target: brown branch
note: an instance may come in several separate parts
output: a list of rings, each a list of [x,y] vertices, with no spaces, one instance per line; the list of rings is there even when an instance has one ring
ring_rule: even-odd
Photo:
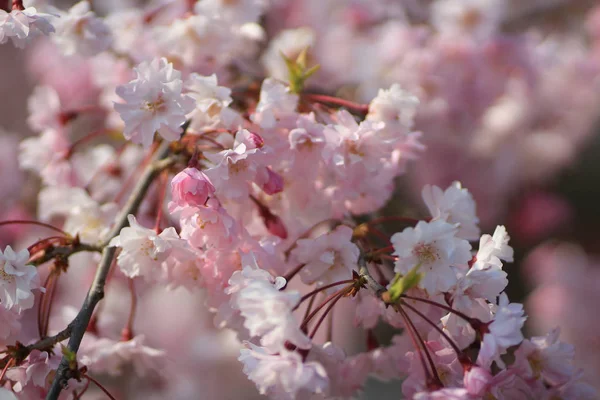
[[[110,240],[118,235],[122,229],[128,225],[128,215],[136,213],[150,186],[158,174],[173,163],[172,159],[166,158],[169,152],[169,142],[164,141],[159,147],[153,157],[153,161],[148,165],[139,179],[128,200],[116,218],[116,222],[101,246],[104,250],[94,279],[84,302],[76,317],[72,322],[72,331],[67,349],[75,354],[78,350],[97,303],[104,297],[104,288],[111,265],[116,252],[116,247],[107,247]],[[59,366],[54,380],[46,398],[48,400],[57,400],[60,393],[66,386],[69,378],[69,362],[66,357],[63,357]]]

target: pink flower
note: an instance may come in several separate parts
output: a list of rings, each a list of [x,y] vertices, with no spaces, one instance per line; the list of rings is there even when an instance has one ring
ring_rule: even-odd
[[[0,306],[8,309],[12,309],[19,313],[22,311],[33,307],[34,301],[33,289],[45,290],[39,286],[39,278],[36,267],[32,265],[26,265],[30,255],[26,249],[15,253],[11,247],[7,246],[4,252],[0,251]]]
[[[176,209],[186,207],[197,207],[204,206],[210,196],[214,195],[215,189],[209,178],[201,171],[192,167],[188,167],[174,176],[171,182],[171,186],[172,200],[169,204],[169,212],[174,212]]]
[[[316,282],[320,285],[326,285],[338,281],[352,278],[352,271],[357,269],[357,264],[359,253],[359,248],[351,241],[353,230],[347,226],[341,225],[333,230],[314,239],[299,239],[296,246],[291,253],[291,257],[295,262],[305,264],[305,266],[300,270],[299,274],[303,282],[307,284],[312,284]],[[332,293],[340,288],[332,287],[325,292]]]
[[[477,366],[475,366],[465,373],[464,378],[464,386],[468,393],[474,396],[483,396],[488,390],[492,382],[493,377],[489,371]]]
[[[524,340],[515,352],[515,367],[520,370],[520,375],[525,378],[528,377],[536,379],[543,378],[543,380],[554,386],[563,384],[570,380],[575,374],[575,369],[572,363],[575,352],[574,346],[558,341],[560,330],[556,328],[545,336],[541,337],[534,337]]]
[[[201,248],[204,246],[220,248],[231,246],[236,240],[243,229],[236,220],[224,209],[216,198],[209,198],[205,206],[194,208],[186,208],[181,215],[181,237],[189,241],[191,245]]]
[[[269,195],[273,195],[278,193],[282,191],[284,186],[284,181],[282,176],[275,172],[269,167],[265,167],[265,172],[266,178],[263,180],[265,181],[261,186],[264,192]]]
[[[177,140],[182,132],[181,126],[186,120],[186,114],[192,111],[195,103],[191,97],[182,95],[182,86],[181,73],[173,68],[173,65],[164,58],[156,58],[150,62],[143,62],[135,68],[136,78],[127,84],[117,87],[116,92],[126,103],[115,103],[115,108],[125,123],[124,136],[136,143],[140,143],[146,148],[150,146],[156,131],[166,140],[172,141]]]
[[[48,387],[54,375],[49,375],[51,372],[56,370],[60,361],[59,357],[50,357],[48,353],[37,350],[33,350],[21,365],[17,367],[11,368],[6,372],[6,377],[12,381],[16,382],[13,386],[13,390],[18,393],[23,391],[24,388],[31,382],[32,385],[42,388]]]

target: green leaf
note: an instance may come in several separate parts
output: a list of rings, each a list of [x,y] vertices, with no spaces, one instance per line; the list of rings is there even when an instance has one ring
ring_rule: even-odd
[[[420,282],[424,274],[417,272],[421,265],[421,263],[419,263],[409,271],[406,275],[398,274],[395,276],[390,287],[388,291],[390,295],[390,299],[392,303],[396,303],[400,299],[401,295],[410,289],[417,286]]]
[[[319,65],[315,65],[309,68],[307,66],[307,57],[308,47],[303,49],[295,60],[288,58],[285,54],[281,53],[282,56],[286,64],[288,71],[289,86],[291,92],[297,94],[301,93],[304,87],[306,80],[319,70],[320,66]]]

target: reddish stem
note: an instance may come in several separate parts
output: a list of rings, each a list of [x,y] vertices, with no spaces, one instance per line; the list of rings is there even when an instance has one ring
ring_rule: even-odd
[[[56,288],[59,275],[57,274],[53,274],[54,276],[51,282],[51,286],[49,290],[50,293],[46,293],[43,298],[49,298],[45,303],[45,310],[42,328],[42,338],[47,337],[49,328],[49,321],[51,313],[53,301],[56,293]]]
[[[296,274],[300,272],[300,270],[307,264],[300,264],[287,273],[283,276],[286,280],[286,287],[289,282]]]
[[[326,95],[316,94],[303,94],[304,98],[310,101],[333,104],[338,106],[347,108],[365,114],[367,114],[369,110],[369,105],[357,103],[347,100],[336,97]]]
[[[314,337],[320,326],[326,317],[338,301],[348,293],[349,288],[347,288],[341,292],[332,300],[318,320],[309,337],[312,340]]]
[[[110,131],[106,129],[102,128],[92,132],[82,137],[71,144],[65,156],[66,159],[70,158],[74,152],[77,147],[95,138],[103,135]]]
[[[12,359],[8,360],[5,366],[0,374],[0,384],[2,381],[7,371],[12,365],[15,361],[14,358],[10,358]]]
[[[129,317],[128,318],[126,327],[123,329],[122,334],[121,341],[128,341],[132,339],[134,335],[133,332],[133,323],[134,323],[137,306],[137,300],[134,283],[133,279],[129,279],[128,282],[130,293],[131,300]]]
[[[386,252],[393,251],[394,250],[394,246],[390,245],[391,246],[388,246],[375,250],[369,252],[368,255],[376,255],[380,253],[384,253]]]
[[[352,284],[351,286],[345,287],[337,291],[330,295],[314,310],[304,319],[301,325],[301,330],[305,330],[308,324],[313,317],[324,307],[331,301],[336,298],[336,296],[340,295],[342,293],[346,294],[345,293],[348,289],[352,287]]]
[[[428,368],[424,357],[422,353],[419,345],[415,336],[415,334],[411,328],[409,323],[408,318],[404,312],[398,306],[397,310],[401,315],[406,325],[407,325],[406,330],[408,333],[413,345],[414,346],[420,360],[424,373],[426,380],[428,381],[432,378],[431,373]]]
[[[430,300],[403,294],[401,297],[417,301],[419,301],[439,307],[447,311],[455,314],[471,324],[473,324],[475,319],[467,316],[463,313],[456,310],[449,306]]]
[[[84,387],[80,393],[78,394],[75,393],[74,396],[74,400],[77,400],[82,398],[83,394],[85,394],[89,387],[91,382],[88,378],[88,380],[86,380],[86,383]]]
[[[457,354],[457,356],[461,356],[462,352],[455,343],[436,323],[432,321],[426,316],[417,309],[411,305],[405,302],[404,301],[402,305],[407,307],[419,316],[430,325],[439,333],[443,336]]]
[[[308,293],[303,296],[302,297],[299,302],[292,310],[293,311],[297,309],[303,301],[325,290],[338,285],[349,283],[354,283],[354,279],[348,279],[350,280],[345,280],[336,282],[320,287],[317,288]]]
[[[84,375],[88,380],[92,382],[101,390],[112,400],[116,400],[115,397],[110,394],[107,389],[102,386],[99,382],[90,376],[86,374],[87,375]]]
[[[0,222],[0,226],[12,224],[27,224],[40,226],[53,230],[62,234],[68,237],[68,233],[60,229],[49,224],[43,223],[43,222],[28,220],[5,220],[7,221],[2,221]]]
[[[369,233],[373,234],[384,241],[389,244],[391,244],[389,237],[379,230],[369,225],[367,233]]]
[[[385,223],[386,222],[400,222],[414,225],[415,224],[416,224],[421,220],[417,219],[408,217],[398,216],[384,216],[382,217],[376,218],[371,220],[367,222],[368,225]]]

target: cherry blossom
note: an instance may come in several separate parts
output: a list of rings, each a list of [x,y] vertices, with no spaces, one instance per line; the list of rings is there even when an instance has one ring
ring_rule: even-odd
[[[407,228],[402,232],[394,234],[391,239],[394,246],[394,255],[398,256],[394,270],[401,273],[406,273],[418,266],[419,271],[425,274],[419,285],[431,293],[438,291],[446,291],[455,284],[457,280],[455,270],[451,267],[465,265],[471,258],[470,245],[467,241],[456,236],[458,231],[457,227],[442,220],[438,220],[430,222],[419,221],[415,228]]]
[[[500,358],[500,355],[504,354],[509,347],[520,344],[524,338],[521,329],[526,319],[524,313],[522,304],[514,303],[510,303],[507,296],[504,292],[499,298],[498,308],[494,315],[494,319],[487,328],[488,332],[484,334],[482,345],[478,358],[478,364],[485,366],[489,366],[494,360],[501,368],[504,364]]]
[[[34,304],[34,298],[33,289],[39,289],[43,291],[44,289],[40,287],[38,274],[35,267],[27,264],[29,257],[29,252],[26,250],[22,250],[17,253],[8,245],[3,252],[0,250],[0,303],[3,308],[12,309],[19,313],[24,310],[31,308]]]
[[[480,231],[478,226],[479,220],[476,215],[475,208],[475,203],[472,196],[467,190],[462,188],[460,182],[455,182],[443,192],[438,186],[427,185],[423,188],[422,195],[423,199],[428,208],[433,219],[441,219],[453,224],[459,224],[459,228],[457,236],[469,240],[475,240],[480,236]]]
[[[192,98],[181,94],[183,83],[181,79],[181,73],[174,68],[164,57],[147,62],[143,62],[135,68],[136,78],[125,85],[117,87],[116,92],[125,103],[115,103],[115,108],[125,123],[124,136],[135,143],[139,143],[148,148],[153,141],[154,133],[158,132],[165,140],[177,140],[182,131],[180,127],[185,121],[185,115],[193,110],[194,102]]]
[[[157,234],[155,230],[145,228],[139,224],[134,215],[128,215],[129,226],[122,229],[119,235],[112,239],[109,246],[121,247],[122,249],[117,259],[117,263],[124,274],[130,278],[141,276],[148,278],[159,272],[161,263],[165,261],[173,249],[186,246],[186,242],[181,239],[174,228],[168,228]]]
[[[56,23],[56,33],[53,37],[54,41],[64,54],[68,56],[78,54],[83,56],[90,57],[108,49],[112,41],[112,36],[109,28],[102,19],[96,17],[91,8],[90,3],[86,0],[84,0],[72,6],[67,13],[61,13]]]
[[[294,399],[305,390],[314,393],[322,393],[327,389],[328,381],[325,370],[322,365],[316,362],[303,362],[301,356],[296,352],[284,351],[278,354],[270,354],[262,348],[248,343],[249,348],[241,350],[240,360],[244,365],[244,371],[252,381],[256,383],[261,394],[267,394],[272,397],[283,399]]]
[[[171,181],[172,197],[173,200],[169,203],[169,211],[172,212],[177,208],[189,206],[194,207],[204,206],[210,196],[214,194],[215,189],[209,178],[202,172],[194,168],[189,167],[176,175]]]
[[[299,263],[305,264],[300,271],[300,276],[304,283],[311,284],[316,282],[320,285],[326,285],[338,281],[352,278],[352,270],[356,270],[359,253],[358,247],[350,241],[352,237],[352,229],[346,226],[341,225],[329,233],[320,236],[314,239],[301,239],[297,241],[297,247],[293,249],[291,254],[295,261]],[[333,288],[328,291],[334,291],[337,289]]]
[[[12,9],[9,13],[0,8],[0,44],[5,44],[10,38],[15,47],[24,48],[26,44],[34,38],[41,35],[48,35],[56,30],[51,22],[51,15],[44,13],[39,13],[35,7],[28,7],[22,10]]]

